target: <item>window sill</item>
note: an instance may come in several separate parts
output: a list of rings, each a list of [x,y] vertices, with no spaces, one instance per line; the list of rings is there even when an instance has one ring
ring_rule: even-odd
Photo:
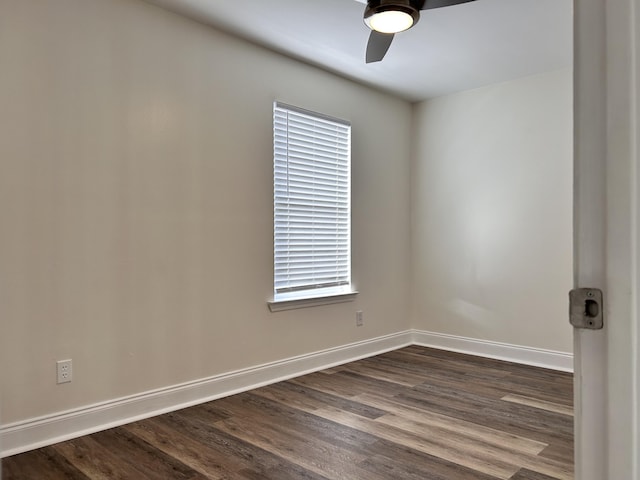
[[[346,302],[353,301],[359,292],[355,291],[351,291],[349,292],[331,294],[325,294],[321,296],[302,297],[296,298],[272,300],[267,303],[271,312],[276,312],[311,307]]]

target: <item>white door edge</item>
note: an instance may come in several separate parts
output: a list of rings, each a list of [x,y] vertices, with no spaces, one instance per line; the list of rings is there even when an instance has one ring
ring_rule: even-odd
[[[574,90],[575,182],[574,209],[574,266],[576,286],[603,288],[605,295],[605,328],[599,332],[583,330],[575,331],[576,480],[626,479],[640,480],[640,415],[638,401],[640,397],[640,329],[638,324],[640,264],[638,252],[640,239],[640,206],[638,160],[640,109],[638,94],[639,64],[638,39],[640,12],[639,0],[575,0]]]

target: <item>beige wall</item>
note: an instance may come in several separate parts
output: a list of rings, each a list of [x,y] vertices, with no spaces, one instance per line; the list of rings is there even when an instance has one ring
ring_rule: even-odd
[[[410,196],[409,191],[411,105],[251,45],[142,2],[121,0],[4,0],[0,6],[0,282],[1,422],[8,423],[407,329],[409,325]],[[353,121],[353,277],[360,294],[355,302],[271,314],[265,302],[272,292],[272,103],[275,99]],[[55,385],[55,360],[73,358],[75,378],[70,385]],[[364,310],[365,327],[355,328],[355,310]]]
[[[435,332],[565,352],[572,352],[572,332],[567,319],[567,296],[572,284],[572,138],[571,71],[562,70],[426,101],[416,106],[414,117],[415,146],[412,175],[413,327]]]

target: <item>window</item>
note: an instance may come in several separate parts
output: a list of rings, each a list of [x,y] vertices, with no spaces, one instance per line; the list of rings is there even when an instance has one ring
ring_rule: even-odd
[[[351,126],[347,122],[275,102],[274,110],[274,299],[270,306],[280,303],[321,298],[337,301],[343,301],[353,294],[351,286],[350,177]]]

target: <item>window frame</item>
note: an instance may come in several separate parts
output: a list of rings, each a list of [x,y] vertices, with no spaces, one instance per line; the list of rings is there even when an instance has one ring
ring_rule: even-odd
[[[350,301],[354,299],[358,292],[353,288],[352,268],[351,175],[352,159],[351,136],[351,122],[280,102],[274,100],[273,107],[273,213],[274,217],[273,222],[273,295],[268,304],[271,311],[277,311]],[[290,183],[289,176],[290,160],[289,149],[298,138],[294,135],[291,142],[289,136],[289,127],[311,126],[312,122],[316,122],[312,147],[307,147],[295,160],[298,168],[305,169],[304,173],[317,173],[317,162],[314,152],[317,147],[315,135],[321,136],[327,126],[340,129],[348,128],[346,132],[335,133],[335,142],[346,141],[346,153],[339,150],[333,159],[336,163],[331,166],[336,180],[334,194],[344,189],[343,184],[346,176],[346,198],[341,194],[336,194],[335,221],[331,230],[338,237],[344,237],[344,221],[346,217],[346,242],[343,238],[332,245],[334,262],[337,274],[335,285],[324,286],[308,284],[303,287],[296,286],[294,281],[286,278],[287,274],[278,273],[278,268],[296,266],[295,259],[291,260],[290,252],[287,248],[290,235],[288,230],[279,229],[278,224],[289,225],[293,222],[291,218],[291,198],[288,194],[280,195],[283,186],[288,190],[292,184],[298,189],[303,189],[303,196],[313,197],[308,211],[304,211],[305,220],[312,219],[312,225],[318,219],[333,220],[332,214],[317,213],[316,206],[317,185],[313,182]],[[318,231],[313,227],[305,227],[302,234],[310,236],[306,239],[316,246]],[[322,265],[322,261],[314,263],[312,253],[310,262],[313,266],[308,268],[311,278],[305,279],[310,282],[316,275],[316,268]],[[282,153],[282,124],[282,115],[286,115],[284,131],[286,136],[286,153]],[[347,247],[346,272],[343,258],[345,242]],[[339,206],[343,208],[346,201],[347,215],[338,212]],[[286,169],[287,180],[282,179],[282,168]],[[287,251],[283,254],[277,253],[284,246]],[[289,283],[282,288],[284,279]],[[324,162],[327,158],[319,158],[320,162]],[[346,175],[344,167],[346,158]]]

